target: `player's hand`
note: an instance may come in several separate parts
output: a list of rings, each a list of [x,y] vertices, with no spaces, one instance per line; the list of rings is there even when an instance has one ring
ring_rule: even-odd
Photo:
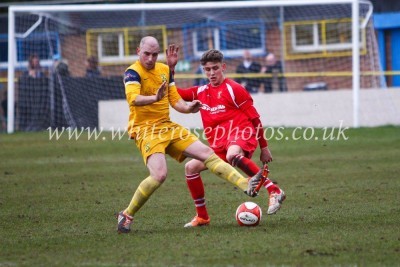
[[[165,80],[157,91],[156,96],[156,101],[154,102],[157,102],[163,98],[165,96],[166,92],[166,82]]]
[[[198,100],[194,100],[188,104],[190,108],[189,109],[191,113],[197,113],[200,109],[202,105],[202,103]]]
[[[268,147],[264,147],[266,148],[262,148],[261,151],[260,157],[260,161],[264,163],[267,163],[272,161],[272,155]]]
[[[176,44],[170,44],[166,50],[166,61],[168,66],[173,70],[178,61],[178,58],[179,46],[174,45]]]

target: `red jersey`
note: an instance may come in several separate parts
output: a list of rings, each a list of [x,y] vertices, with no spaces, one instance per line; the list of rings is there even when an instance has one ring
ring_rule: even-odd
[[[214,148],[221,148],[221,146],[227,146],[227,142],[231,142],[237,139],[245,139],[252,140],[251,143],[256,142],[256,131],[252,123],[252,120],[260,117],[258,113],[253,106],[253,99],[244,87],[231,79],[225,78],[221,85],[214,87],[210,84],[199,86],[195,86],[188,89],[177,89],[180,95],[186,101],[200,100],[202,104],[201,115],[205,134],[211,147]],[[248,111],[253,109],[253,113]]]

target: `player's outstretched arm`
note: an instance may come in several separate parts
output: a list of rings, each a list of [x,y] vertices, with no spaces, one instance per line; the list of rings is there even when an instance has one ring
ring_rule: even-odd
[[[151,104],[157,102],[163,98],[165,96],[166,92],[166,81],[164,81],[160,87],[155,95],[148,96],[140,95],[137,96],[134,103],[135,106],[143,106]]]
[[[201,107],[202,104],[201,103],[199,100],[195,100],[191,102],[186,102],[182,99],[181,98],[178,102],[177,101],[173,107],[173,108],[179,112],[184,113],[195,113],[199,111]]]

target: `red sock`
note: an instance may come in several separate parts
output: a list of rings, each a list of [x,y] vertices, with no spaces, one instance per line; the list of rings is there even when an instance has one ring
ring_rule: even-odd
[[[186,181],[193,200],[195,204],[196,210],[198,216],[204,219],[208,219],[209,218],[206,207],[205,201],[205,197],[204,186],[201,177],[199,173],[195,173],[197,174],[186,175]]]
[[[267,190],[269,194],[273,192],[281,193],[280,192],[280,188],[269,179],[267,179],[264,184],[264,186]]]
[[[260,170],[259,166],[250,159],[238,154],[233,159],[231,164],[232,166],[236,166],[244,172],[249,176],[253,176]],[[268,193],[276,192],[275,191],[280,194],[280,190],[278,186],[274,184],[271,180],[267,178],[263,186],[267,189]]]
[[[261,169],[253,161],[239,154],[237,154],[233,159],[231,163],[231,164],[234,168],[236,166],[249,176],[253,176]]]

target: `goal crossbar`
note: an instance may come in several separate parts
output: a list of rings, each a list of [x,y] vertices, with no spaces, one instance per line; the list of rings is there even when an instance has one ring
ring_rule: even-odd
[[[283,7],[288,6],[319,5],[332,4],[332,0],[313,0],[311,4],[309,1],[287,0],[269,0],[267,1],[234,1],[212,2],[197,2],[175,3],[164,3],[132,4],[114,4],[100,5],[96,4],[80,5],[39,5],[10,6],[9,9],[12,12],[41,12],[64,11],[93,11],[91,12],[100,11],[113,11],[136,10],[152,10],[159,9],[166,10],[189,9],[213,9],[222,8],[228,6],[231,8],[256,7],[281,6]],[[335,0],[335,4],[350,4],[355,2],[358,3],[362,1],[357,0]]]

